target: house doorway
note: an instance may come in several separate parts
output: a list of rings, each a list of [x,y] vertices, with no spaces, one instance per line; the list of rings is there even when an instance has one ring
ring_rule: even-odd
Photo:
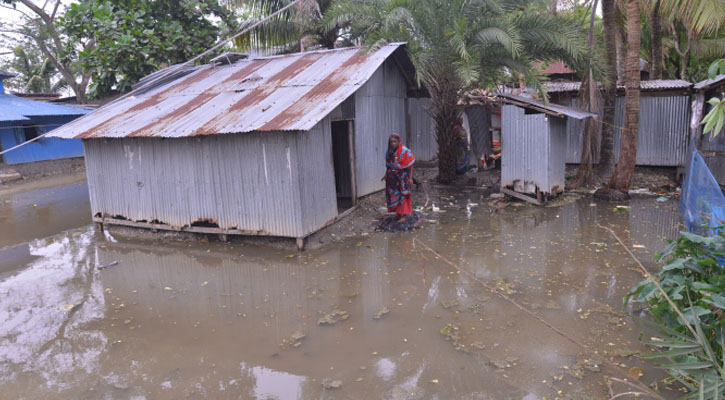
[[[352,120],[345,120],[341,121],[332,121],[331,128],[333,159],[338,214],[354,206],[356,202],[356,190],[354,160],[354,144],[353,127],[354,125]]]

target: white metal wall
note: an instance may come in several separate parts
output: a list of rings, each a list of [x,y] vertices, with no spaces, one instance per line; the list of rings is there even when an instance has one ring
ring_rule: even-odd
[[[417,160],[424,161],[431,161],[437,158],[437,145],[433,120],[426,110],[430,102],[430,98],[408,98],[408,110],[409,136],[406,140],[405,144],[412,150]]]
[[[511,105],[504,105],[502,109],[502,173],[501,186],[513,186],[516,191],[527,193],[535,193],[536,186],[541,191],[549,193],[556,191],[557,187],[563,190],[564,186],[564,152],[566,148],[566,132],[565,121],[542,113],[526,114],[523,108]]]
[[[92,214],[116,215],[135,221],[160,222],[176,227],[187,226],[197,221],[206,220],[218,224],[221,229],[243,229],[265,235],[300,237],[313,231],[336,214],[332,173],[329,167],[331,158],[328,119],[307,133],[280,132],[216,135],[204,137],[163,139],[150,138],[96,139],[84,140]]]
[[[406,130],[406,115],[405,108],[407,93],[407,85],[397,66],[392,61],[386,61],[381,68],[376,71],[370,80],[355,93],[355,139],[357,196],[363,196],[385,188],[381,179],[385,172],[385,156],[389,134],[397,133],[404,137]]]

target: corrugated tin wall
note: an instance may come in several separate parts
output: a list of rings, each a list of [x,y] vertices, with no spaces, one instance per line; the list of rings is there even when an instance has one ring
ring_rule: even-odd
[[[332,154],[328,153],[319,158],[308,156],[330,148],[329,124],[306,133],[284,132],[217,135],[207,137],[164,139],[151,138],[97,139],[84,140],[92,213],[122,216],[135,221],[156,221],[178,227],[186,226],[203,219],[216,223],[223,229],[242,229],[275,236],[297,237],[306,235],[321,221],[329,219],[325,211],[329,208],[336,212],[325,192],[329,190],[334,197],[334,184],[329,167]],[[305,204],[303,224],[302,203]],[[300,186],[300,177],[306,182]]]
[[[690,101],[688,96],[642,96],[640,103],[640,128],[638,134],[637,165],[658,166],[679,166],[684,165],[687,154],[687,147],[689,132]],[[569,119],[567,129],[567,163],[578,164],[581,158],[581,146],[583,121]],[[615,125],[619,127],[624,124],[624,97],[618,97],[616,101]],[[620,130],[615,128],[614,138],[615,156],[618,161],[620,149]],[[573,97],[571,107],[579,108],[579,99]]]
[[[337,204],[334,175],[330,118],[326,117],[311,130],[307,132],[296,133],[297,147],[297,164],[292,163],[293,167],[297,165],[299,176],[299,189],[303,231],[305,235],[314,232],[337,215]]]
[[[430,98],[408,98],[408,121],[410,125],[409,130],[409,137],[407,137],[405,143],[413,152],[417,160],[424,161],[431,161],[437,158],[437,143],[435,137],[435,130],[433,120],[426,110],[430,102]]]
[[[392,61],[386,61],[383,65],[355,94],[355,139],[357,196],[363,196],[385,188],[381,179],[385,173],[385,156],[389,134],[398,133],[402,136],[406,133],[406,111],[407,85],[397,66]]]
[[[552,192],[553,182],[559,182],[558,178],[552,177],[552,172],[558,173],[564,166],[563,158],[558,161],[553,158],[558,152],[551,149],[557,146],[565,149],[564,122],[557,126],[554,133],[550,134],[549,120],[554,118],[542,113],[530,114],[525,114],[524,109],[513,105],[504,105],[502,109],[502,171],[501,186],[513,186],[515,190],[524,193],[535,193],[536,187],[545,192]],[[563,171],[561,171],[561,185],[563,189]],[[552,165],[552,163],[561,164],[561,168]]]

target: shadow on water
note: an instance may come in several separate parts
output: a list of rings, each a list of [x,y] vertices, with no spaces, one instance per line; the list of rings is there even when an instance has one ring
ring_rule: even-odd
[[[557,208],[518,207],[491,214],[476,191],[441,195],[442,213],[426,215],[426,228],[412,234],[373,234],[302,254],[266,248],[212,243],[152,243],[116,240],[85,228],[28,243],[30,258],[0,284],[0,391],[13,397],[40,398],[178,398],[191,397],[281,399],[338,398],[447,399],[538,399],[558,393],[602,397],[606,392],[603,368],[589,355],[412,243],[414,236],[608,358],[627,367],[641,366],[646,384],[661,376],[635,355],[646,349],[636,341],[642,329],[623,313],[622,295],[641,278],[622,249],[596,223],[610,225],[630,243],[647,267],[653,268],[652,255],[680,229],[675,204],[656,204],[653,199],[633,199],[630,211],[614,211],[611,205],[583,199]],[[341,388],[324,388],[324,379],[342,381]],[[318,325],[326,313],[336,324]],[[95,267],[115,261],[119,263],[100,271]]]

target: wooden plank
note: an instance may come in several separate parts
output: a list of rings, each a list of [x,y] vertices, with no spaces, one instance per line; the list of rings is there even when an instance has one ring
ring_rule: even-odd
[[[502,193],[531,203],[539,206],[543,205],[543,203],[534,198],[528,196],[514,191],[506,188],[501,188],[500,191]]]
[[[258,231],[231,229],[225,229],[209,227],[185,227],[179,228],[164,224],[156,224],[144,222],[139,222],[119,219],[109,218],[93,217],[93,221],[104,224],[125,226],[137,228],[183,232],[187,232],[209,234],[226,234],[252,236],[273,236],[268,233],[263,231]]]

